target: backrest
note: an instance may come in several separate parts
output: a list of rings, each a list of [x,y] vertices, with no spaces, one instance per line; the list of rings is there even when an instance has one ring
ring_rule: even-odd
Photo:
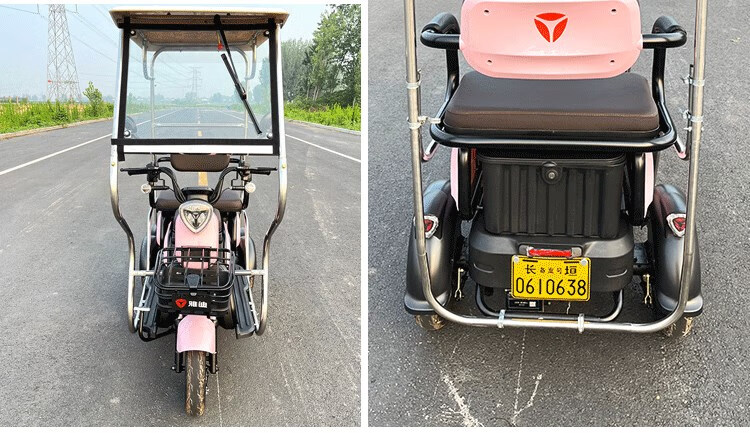
[[[538,79],[564,79],[609,78],[627,71],[636,61],[642,48],[639,5],[637,0],[551,0],[533,1],[511,0],[465,0],[461,12],[460,48],[468,63],[478,72],[492,77]]]
[[[229,165],[230,159],[230,155],[226,154],[210,155],[188,154],[170,154],[170,162],[173,167],[174,168],[179,171],[198,172],[202,171],[207,172],[218,172],[224,170]]]

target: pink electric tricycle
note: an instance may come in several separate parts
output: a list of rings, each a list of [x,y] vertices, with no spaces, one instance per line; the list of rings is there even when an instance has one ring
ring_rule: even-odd
[[[685,80],[689,87],[686,145],[667,107],[664,81],[667,50],[686,44],[689,33],[668,15],[657,18],[649,33],[642,34],[640,6],[637,0],[464,0],[460,21],[450,13],[441,13],[421,29],[421,44],[446,51],[447,83],[444,101],[434,118],[421,113],[414,0],[405,0],[406,58],[415,217],[409,242],[404,305],[422,328],[440,329],[446,321],[478,327],[561,329],[642,333],[661,331],[672,337],[686,336],[703,308],[695,217],[698,182],[698,161],[703,119],[704,60],[707,0],[696,0],[695,57]],[[655,183],[660,153],[670,148],[690,164],[687,195],[676,186]],[[640,283],[642,301],[652,308],[654,319],[636,323],[622,320],[620,314],[634,279]],[[441,146],[451,149],[450,175],[423,188],[421,168]],[[465,284],[473,279],[476,313],[457,312],[453,305],[472,287]],[[654,51],[650,78],[630,70],[644,49]],[[459,50],[473,70],[459,75]],[[429,127],[430,144],[422,146],[422,127]],[[633,232],[643,226],[647,233],[639,240]]]
[[[129,248],[127,315],[129,329],[146,342],[176,333],[174,372],[186,372],[186,412],[190,415],[204,414],[207,375],[218,371],[216,337],[217,328],[234,329],[237,338],[263,334],[267,320],[270,239],[284,216],[287,182],[279,32],[288,15],[282,10],[161,8],[115,8],[110,12],[121,34],[110,173],[112,210],[127,236]],[[278,172],[278,204],[276,214],[265,236],[259,263],[249,228],[254,219],[248,216],[249,197],[255,190],[253,175],[268,175]],[[122,172],[147,178],[140,190],[149,197],[150,208],[137,262],[133,232],[119,210],[118,174]],[[120,169],[120,163],[137,154],[149,156],[145,166]],[[271,167],[253,166],[250,158],[274,159]],[[197,174],[198,186],[181,187],[178,182]],[[214,187],[208,187],[209,173],[216,179]],[[259,296],[253,297],[253,286],[260,286]],[[142,290],[135,292],[136,283],[141,282]]]

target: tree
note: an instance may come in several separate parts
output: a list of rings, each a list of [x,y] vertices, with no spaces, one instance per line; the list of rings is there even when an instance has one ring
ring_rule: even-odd
[[[345,87],[345,101],[349,104],[360,103],[361,86],[360,82],[361,78],[361,6],[352,4],[336,5],[334,14],[339,23],[340,33],[340,37],[335,40],[335,49],[339,62],[342,75],[342,83]]]
[[[219,92],[215,92],[211,97],[209,101],[214,104],[220,104],[224,102],[224,98],[222,94]]]
[[[89,80],[88,86],[83,93],[89,101],[89,107],[90,111],[93,116],[97,116],[101,113],[103,105],[102,94],[98,89],[94,87],[93,83]]]
[[[348,105],[360,102],[361,34],[361,5],[337,5],[331,7],[324,13],[318,26],[313,36],[313,41],[307,55],[305,63],[309,69],[306,89],[307,97],[313,100],[317,100],[324,95],[328,95],[332,102]]]
[[[308,51],[311,46],[311,42],[300,39],[295,39],[286,41],[282,44],[282,59],[284,99],[290,102],[304,93],[306,88],[306,82],[309,65],[305,63]]]

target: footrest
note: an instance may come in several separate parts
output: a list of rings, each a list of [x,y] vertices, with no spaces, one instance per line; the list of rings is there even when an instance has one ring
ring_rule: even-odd
[[[254,318],[254,306],[251,302],[247,293],[248,287],[247,278],[243,277],[237,277],[237,282],[233,286],[232,301],[234,304],[236,338],[242,338],[247,337],[255,333],[256,329],[256,324]]]

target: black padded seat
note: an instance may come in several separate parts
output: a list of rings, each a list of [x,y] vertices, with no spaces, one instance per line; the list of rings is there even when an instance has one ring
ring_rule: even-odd
[[[242,204],[243,206],[241,191],[225,190],[221,195],[218,201],[213,205],[215,209],[224,212],[238,212],[242,210]],[[177,210],[180,204],[171,190],[169,191],[162,191],[157,194],[155,202],[155,209],[163,211],[172,211]]]
[[[581,80],[535,80],[491,78],[473,71],[465,74],[446,109],[443,121],[446,132],[461,135],[540,137],[560,136],[584,139],[634,139],[653,138],[659,134],[659,115],[647,79],[635,73],[626,73],[612,78]]]

